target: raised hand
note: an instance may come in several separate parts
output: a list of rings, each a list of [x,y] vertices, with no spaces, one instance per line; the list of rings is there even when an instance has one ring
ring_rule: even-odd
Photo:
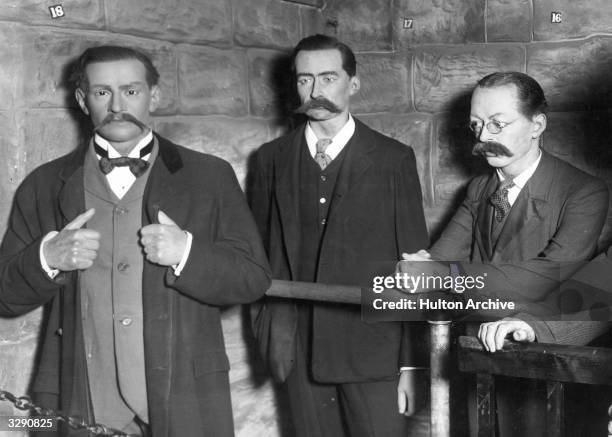
[[[64,227],[59,233],[45,243],[43,247],[43,255],[48,265],[51,269],[56,269],[62,271],[71,271],[81,269],[86,269],[92,266],[96,258],[99,247],[100,232],[94,230],[82,228],[95,213],[95,209],[91,208],[78,216]]]
[[[187,235],[180,227],[161,210],[158,213],[158,220],[159,224],[151,224],[143,227],[140,231],[140,242],[143,247],[147,260],[160,265],[167,266],[171,266],[179,264],[182,258],[187,242]]]

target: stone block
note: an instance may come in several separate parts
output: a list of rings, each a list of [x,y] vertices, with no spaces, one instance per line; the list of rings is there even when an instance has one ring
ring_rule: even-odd
[[[358,116],[358,118],[374,129],[399,141],[412,147],[415,153],[422,192],[424,201],[424,205],[430,205],[433,200],[431,164],[430,160],[431,148],[432,117],[421,114],[407,114],[403,115],[382,114],[378,115],[370,115]]]
[[[25,67],[24,80],[24,98],[27,106],[44,108],[55,107],[77,107],[72,86],[68,83],[71,67],[81,53],[87,48],[99,45],[108,44],[132,46],[141,50],[149,55],[161,74],[160,85],[162,92],[162,99],[157,113],[164,114],[173,112],[177,104],[176,65],[176,58],[170,44],[156,42],[123,36],[91,34],[80,32],[53,31],[46,29],[38,29],[23,37],[23,46]]]
[[[589,110],[612,107],[612,82],[609,78],[609,74],[612,69],[612,37],[595,37],[586,40],[560,43],[543,43],[530,45],[527,50],[527,73],[534,77],[540,84],[544,91],[551,110],[564,111]]]
[[[90,123],[76,110],[49,109],[37,110],[27,110],[25,117],[25,138],[23,148],[23,164],[25,168],[25,174],[29,174],[34,169],[42,164],[50,161],[72,151],[83,144],[91,135]]]
[[[18,396],[26,395],[29,383],[33,373],[34,361],[37,339],[30,336],[18,340],[14,342],[0,342],[0,389],[7,390]],[[23,415],[24,413],[7,402],[0,402],[0,414],[4,416],[11,415]],[[2,319],[0,322],[0,331],[10,330],[12,327],[16,329],[20,322],[19,319]],[[12,432],[7,432],[1,435],[7,437],[16,435]]]
[[[245,55],[242,51],[224,50],[211,48],[199,49],[182,47],[179,51],[178,57],[180,109],[180,113],[201,115],[216,114],[224,114],[236,116],[247,115],[247,100]]]
[[[278,48],[291,48],[300,40],[300,26],[299,7],[279,0],[251,0],[247,2],[234,2],[233,6],[234,20],[235,42],[240,45],[250,47],[254,46]]]
[[[591,0],[587,2],[580,2],[569,0],[539,0],[534,2],[534,39],[545,41],[584,37],[598,33],[610,33],[610,22],[612,18],[612,9],[608,0]],[[561,13],[561,23],[552,22],[552,12]]]
[[[160,119],[155,122],[156,130],[162,135],[177,143],[198,151],[211,154],[224,159],[231,163],[237,176],[243,188],[247,172],[247,162],[249,154],[269,139],[268,130],[265,122],[246,118],[240,119],[235,119],[223,117],[179,117],[181,118]]]
[[[409,47],[416,44],[455,44],[479,42],[485,42],[485,20],[484,16],[485,6],[485,0],[437,0],[431,1],[397,0],[395,4],[392,18],[395,47]],[[404,19],[412,20],[412,28],[404,28]]]
[[[329,33],[333,35],[335,28],[326,26],[326,19],[321,10],[310,8],[300,8],[299,12],[302,32],[301,34],[301,38],[318,33],[322,34]]]
[[[250,114],[257,116],[268,117],[272,116],[279,117],[284,117],[293,109],[291,104],[295,98],[295,94],[293,90],[292,75],[290,66],[291,62],[289,53],[263,49],[249,49],[247,54],[249,78],[248,77]]]
[[[430,112],[445,111],[455,112],[459,110],[463,111],[468,107],[471,92],[479,79],[488,74],[497,71],[524,71],[525,54],[523,48],[518,46],[502,46],[496,47],[474,46],[468,47],[432,49],[415,55],[414,70],[414,82],[415,106],[418,111]]]
[[[22,106],[23,77],[24,71],[23,46],[22,40],[25,30],[22,26],[4,23],[0,25],[0,59],[7,60],[0,63],[0,96],[0,110],[13,110],[15,106]]]
[[[531,2],[528,0],[488,0],[487,5],[486,25],[487,33],[487,42],[516,41],[531,41],[532,37],[532,19]]]
[[[148,36],[167,41],[202,43],[214,43],[228,46],[231,42],[232,17],[231,12],[231,2],[224,0],[134,0],[130,1],[114,0],[106,0],[109,29],[116,32]]]
[[[4,235],[6,227],[6,221],[8,217],[15,192],[24,175],[22,159],[22,150],[20,146],[23,142],[23,127],[23,113],[20,111],[0,111],[0,132],[4,132],[0,139],[0,156],[2,156],[0,167],[0,235]]]
[[[412,110],[411,93],[412,76],[410,67],[411,61],[411,55],[400,54],[396,56],[389,54],[366,54],[357,56],[357,69],[361,84],[361,89],[351,100],[351,109],[356,112],[408,112]]]
[[[104,27],[104,4],[103,0],[81,0],[77,2],[52,2],[41,0],[4,0],[0,9],[0,21],[14,21],[23,22],[29,25],[56,26],[64,28],[76,27],[81,28],[100,29]],[[62,5],[62,12],[55,11],[58,18],[53,18],[49,6]]]
[[[355,51],[382,50],[392,50],[391,2],[387,1],[383,2],[376,0],[362,0],[357,2],[350,0],[336,0],[332,2],[328,2],[328,6],[321,11],[325,24],[326,34],[332,34],[351,47]]]

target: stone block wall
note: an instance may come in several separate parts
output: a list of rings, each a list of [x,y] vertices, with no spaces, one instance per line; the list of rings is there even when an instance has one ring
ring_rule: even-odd
[[[435,236],[450,215],[467,180],[480,169],[469,153],[471,139],[466,128],[471,88],[480,77],[496,70],[518,70],[532,75],[541,83],[550,102],[549,126],[544,139],[544,148],[594,174],[612,181],[611,125],[612,85],[608,72],[612,70],[612,6],[605,0],[578,2],[567,0],[332,0],[325,1],[284,0],[79,0],[63,3],[65,16],[52,20],[48,7],[62,1],[5,0],[0,9],[0,155],[0,234],[4,229],[14,192],[27,173],[40,164],[72,150],[88,133],[65,82],[67,63],[88,46],[106,43],[134,45],[150,53],[161,73],[163,98],[155,117],[155,128],[162,134],[193,149],[211,153],[229,161],[244,184],[249,155],[261,144],[282,134],[287,118],[283,80],[286,51],[304,36],[320,31],[337,36],[356,50],[363,89],[353,102],[353,112],[369,125],[415,148],[430,232]],[[292,436],[274,398],[273,387],[257,362],[242,308],[231,308],[224,312],[224,329],[232,368],[231,377],[237,436]],[[0,320],[0,387],[20,394],[26,391],[32,371],[40,320],[40,310],[14,320]],[[0,415],[14,414],[9,404],[0,401]],[[551,23],[551,12],[561,12],[562,23]],[[404,28],[404,21],[411,20],[412,28]]]

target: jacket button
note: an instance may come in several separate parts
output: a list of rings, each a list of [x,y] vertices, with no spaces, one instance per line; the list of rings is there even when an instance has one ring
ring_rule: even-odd
[[[120,322],[123,326],[127,326],[131,325],[132,321],[132,319],[128,317],[121,320]]]
[[[122,272],[126,271],[129,267],[129,264],[121,262],[117,265],[117,269],[121,272]]]

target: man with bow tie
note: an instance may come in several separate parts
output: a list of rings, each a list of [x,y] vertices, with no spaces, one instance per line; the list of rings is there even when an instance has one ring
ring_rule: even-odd
[[[159,74],[149,58],[139,51],[127,47],[103,46],[87,49],[76,62],[73,77],[78,105],[91,119],[95,131],[90,141],[69,154],[35,169],[19,187],[0,252],[0,315],[19,315],[47,302],[50,306],[34,391],[42,403],[134,435],[233,436],[233,428],[226,357],[220,319],[220,306],[250,302],[262,296],[270,283],[269,269],[255,225],[230,165],[220,159],[180,147],[151,131],[152,115],[160,101]]]
[[[472,94],[469,127],[475,135],[476,142],[472,153],[484,157],[493,170],[470,181],[465,199],[439,238],[429,250],[404,255],[397,267],[398,272],[416,276],[421,274],[439,276],[484,278],[484,289],[465,290],[464,296],[472,298],[496,298],[513,302],[517,311],[529,313],[529,307],[543,300],[568,276],[595,254],[598,238],[605,222],[608,206],[608,191],[604,182],[551,155],[540,147],[542,135],[547,126],[546,101],[543,90],[533,78],[521,72],[497,72],[480,79]],[[545,410],[543,387],[533,383],[497,378],[499,432],[501,436],[545,436],[544,424]],[[471,320],[480,321],[496,320],[513,312],[506,309],[505,315],[495,311],[482,311],[471,315]],[[468,324],[468,334],[477,335],[478,325]],[[539,398],[532,393],[540,391]]]
[[[361,89],[354,54],[348,46],[329,36],[314,35],[301,40],[293,51],[293,78],[301,103],[297,111],[306,115],[308,121],[286,135],[262,146],[257,153],[253,174],[251,206],[265,242],[275,278],[290,280],[331,284],[370,286],[374,275],[391,273],[401,252],[415,250],[428,242],[414,152],[411,148],[371,129],[349,113],[350,99]],[[358,306],[264,299],[253,311],[253,324],[262,352],[275,379],[286,382],[291,413],[297,437],[363,437],[408,435],[410,422],[403,416],[415,412],[415,387],[424,357],[414,357],[409,323],[364,323]],[[399,394],[397,387],[400,368],[410,383]]]

